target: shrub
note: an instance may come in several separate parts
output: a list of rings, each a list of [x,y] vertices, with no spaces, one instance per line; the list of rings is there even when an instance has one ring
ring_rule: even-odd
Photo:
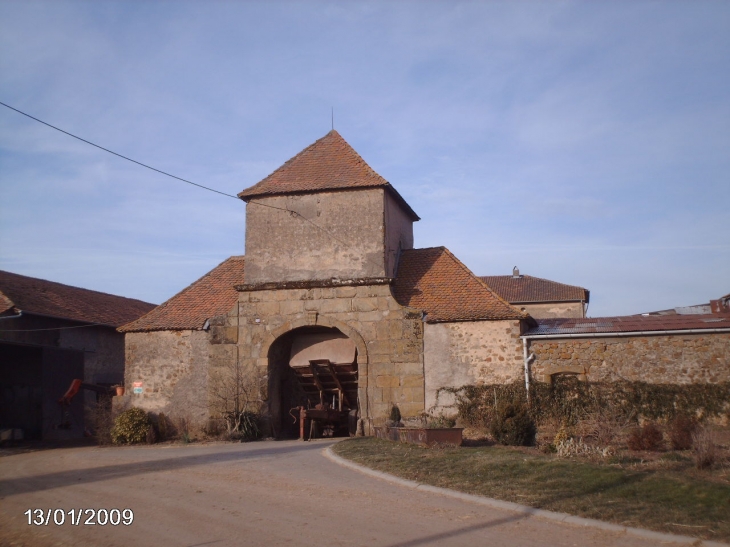
[[[561,443],[563,443],[571,439],[572,436],[568,428],[564,423],[559,429],[556,434],[553,440],[552,444],[556,447]]]
[[[711,431],[705,428],[699,428],[693,435],[693,443],[694,459],[697,469],[706,469],[711,467],[714,463],[716,459],[716,446],[714,441],[714,437]]]
[[[490,432],[496,441],[502,444],[512,446],[531,446],[535,443],[536,428],[532,419],[529,415],[525,406],[512,403],[508,403],[502,405],[498,408],[490,427]]]
[[[239,440],[242,442],[257,440],[261,437],[261,430],[259,426],[259,417],[256,413],[249,411],[242,411],[236,420],[237,426],[230,430],[229,438],[233,440]]]
[[[146,434],[146,443],[149,444],[154,444],[158,442],[158,435],[155,427],[151,424],[148,429],[147,433]]]
[[[401,414],[397,404],[392,404],[388,417],[385,422],[385,426],[389,428],[392,427],[403,427],[403,424],[401,420]]]
[[[166,415],[162,412],[158,414],[157,423],[157,429],[159,436],[159,440],[163,441],[167,439],[169,434],[168,419]]]
[[[111,432],[111,436],[113,444],[130,444],[146,442],[148,431],[151,425],[151,422],[146,412],[139,408],[132,408],[123,412],[116,418],[114,427]]]
[[[629,449],[634,450],[659,451],[663,448],[663,436],[661,430],[652,422],[648,422],[642,427],[633,429],[630,433],[627,442]]]
[[[451,428],[455,427],[456,423],[456,419],[452,417],[445,416],[444,414],[439,414],[438,416],[432,417],[428,419],[426,424],[426,428],[432,429]]]
[[[696,431],[698,425],[696,420],[686,415],[679,415],[670,423],[669,432],[669,436],[672,449],[677,450],[687,450],[692,448],[693,440],[693,435]]]

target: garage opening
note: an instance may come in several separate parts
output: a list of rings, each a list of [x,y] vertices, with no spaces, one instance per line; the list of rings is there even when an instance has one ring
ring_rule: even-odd
[[[283,335],[273,343],[269,351],[269,411],[273,436],[280,439],[340,436],[355,434],[358,416],[358,369],[356,344],[352,340],[336,328],[318,327],[301,327]]]

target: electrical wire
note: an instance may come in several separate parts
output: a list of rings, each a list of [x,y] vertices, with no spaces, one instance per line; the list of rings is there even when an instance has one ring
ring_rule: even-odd
[[[71,133],[24,112],[5,103],[0,100],[1,105],[42,124],[76,139],[121,158],[156,172],[186,183],[215,193],[236,199],[240,199],[238,196],[232,195],[188,180],[166,172],[133,159],[108,149]],[[251,201],[247,203],[284,211],[295,217],[307,222],[333,239],[346,247],[352,247],[353,245],[344,241],[329,231],[297,212],[289,209],[261,203],[259,202]],[[380,269],[383,265],[377,263],[368,257],[365,258]]]
[[[58,131],[76,139],[100,149],[121,158],[151,170],[194,186],[222,195],[236,199],[241,199],[236,196],[223,192],[214,189],[179,177],[135,160],[101,146],[57,127],[0,101],[0,105],[4,106],[29,118]]]
[[[33,332],[46,331],[63,330],[83,328],[94,327],[100,326],[114,328],[113,326],[105,324],[97,323],[93,323],[85,325],[64,327],[45,328],[37,329],[0,329],[0,332]]]

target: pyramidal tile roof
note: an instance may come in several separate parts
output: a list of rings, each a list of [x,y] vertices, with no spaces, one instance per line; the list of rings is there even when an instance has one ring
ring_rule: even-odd
[[[280,167],[261,181],[239,193],[238,197],[247,202],[256,197],[329,191],[361,189],[382,187],[388,190],[414,220],[420,220],[416,214],[389,182],[373,170],[337,131],[334,129],[287,161]]]
[[[140,318],[119,328],[119,332],[146,332],[164,330],[201,330],[208,318],[228,313],[237,302],[239,296],[234,286],[244,283],[244,256],[232,256],[211,271],[168,300]]]
[[[462,263],[446,247],[415,249],[403,251],[400,258],[397,275],[393,285],[393,294],[399,304],[423,310],[426,315],[426,322],[469,321],[480,320],[510,320],[527,319],[529,316],[513,307],[494,292]]]
[[[590,291],[581,287],[564,284],[541,278],[524,275],[518,277],[508,276],[480,276],[481,280],[504,299],[511,303],[578,301],[589,302]]]
[[[7,312],[13,308],[24,313],[49,316],[87,323],[93,323],[115,327],[122,325],[137,318],[153,309],[156,305],[138,300],[63,284],[4,271],[0,271],[0,313]]]

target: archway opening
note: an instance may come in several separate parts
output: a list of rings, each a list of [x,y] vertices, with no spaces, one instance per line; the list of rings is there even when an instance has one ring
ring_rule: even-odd
[[[303,438],[325,436],[342,436],[355,433],[359,411],[358,396],[358,374],[357,351],[354,341],[337,329],[319,326],[304,326],[285,333],[271,344],[268,354],[268,372],[269,412],[273,436],[279,439],[298,438],[302,435],[304,422],[307,426]],[[300,421],[300,409],[307,409],[307,415],[315,419]]]

